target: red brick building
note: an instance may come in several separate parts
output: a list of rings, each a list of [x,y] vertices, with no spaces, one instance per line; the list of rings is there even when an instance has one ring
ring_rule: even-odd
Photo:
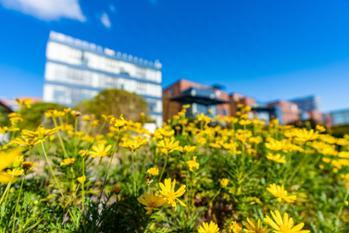
[[[267,121],[274,117],[278,119],[281,124],[287,124],[306,119],[312,119],[320,123],[322,119],[322,115],[318,108],[318,100],[315,96],[310,96],[296,99],[289,101],[280,100],[271,102],[264,104],[257,103],[256,99],[236,93],[229,94],[221,89],[205,85],[182,79],[183,80],[179,80],[163,90],[163,119],[166,121],[178,113],[184,104],[189,104],[193,107],[189,109],[193,115],[201,113],[212,115],[235,116],[238,110],[238,106],[241,105],[250,106],[252,110],[251,113],[251,118],[256,116]]]
[[[230,115],[230,103],[229,105],[230,98],[228,93],[213,87],[204,85],[190,81],[181,79],[171,85],[163,90],[163,117],[165,122],[172,117],[180,111],[181,111],[183,105],[187,104],[191,104],[192,108],[191,110],[194,114],[210,110],[215,115]]]

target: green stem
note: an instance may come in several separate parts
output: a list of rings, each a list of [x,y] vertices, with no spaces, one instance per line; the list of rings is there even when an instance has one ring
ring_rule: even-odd
[[[85,202],[85,182],[86,181],[82,182],[82,210],[84,210]],[[82,173],[83,177],[87,177],[85,175],[85,159],[83,156],[82,167]]]
[[[168,160],[168,155],[166,155],[165,160],[165,162],[160,175],[159,180],[161,182],[164,172],[167,166]]]
[[[335,232],[338,232],[338,228],[340,223],[340,216],[342,212],[344,207],[346,204],[349,194],[349,189],[346,189],[346,192],[345,197],[341,206],[337,214],[336,221],[335,226],[336,224]]]
[[[58,188],[60,193],[63,198],[64,196],[64,195],[61,189],[58,181],[55,175],[52,167],[47,155],[45,147],[43,142],[41,142],[41,145],[44,156],[48,165],[48,168],[52,176],[57,188]]]
[[[0,206],[6,198],[8,192],[11,186],[12,182],[9,182],[7,185],[5,190],[0,200]]]
[[[20,198],[22,194],[23,185],[24,181],[23,177],[21,180],[21,182],[20,189],[18,193],[18,197],[16,203],[14,217],[14,219],[12,227],[12,232],[15,233],[15,228],[16,218],[17,220],[16,216],[18,211],[19,203]],[[20,225],[19,223],[18,225]]]
[[[66,158],[68,156],[66,151],[64,143],[61,135],[61,131],[59,131],[57,135],[58,135],[58,138],[64,154]],[[57,122],[55,118],[53,118],[54,126],[57,127],[58,127],[58,126]]]

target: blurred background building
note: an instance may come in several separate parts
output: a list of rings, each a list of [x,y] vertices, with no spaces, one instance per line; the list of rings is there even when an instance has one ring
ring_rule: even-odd
[[[272,118],[277,118],[281,124],[289,124],[307,120],[312,120],[320,124],[323,121],[322,114],[319,110],[319,99],[314,96],[306,96],[308,97],[294,99],[289,101],[285,100],[280,100],[264,103],[258,101],[253,98],[237,93],[231,93],[229,94],[223,90],[216,87],[218,85],[212,86],[204,85],[186,80],[179,80],[163,90],[163,98],[164,120],[165,122],[181,110],[183,105],[188,104],[191,106],[188,110],[188,114],[191,116],[201,113],[213,116],[215,115],[228,116],[234,116],[238,113],[239,106],[250,106],[251,108],[250,117],[257,117],[268,122]]]
[[[210,86],[208,86],[190,81],[181,79],[164,89],[163,94],[163,113],[164,121],[168,120],[178,113],[182,109],[183,105],[189,104],[190,108],[186,111],[189,117],[202,113],[213,116],[214,115],[230,115],[229,102],[229,95],[223,91],[217,88]]]
[[[158,61],[153,62],[109,49],[56,32],[51,32],[48,41],[46,51],[45,81],[44,88],[44,101],[57,103],[69,106],[73,106],[83,100],[92,98],[101,90],[109,88],[115,88],[124,90],[142,96],[148,104],[150,117],[156,121],[157,125],[161,125],[162,121],[162,64]]]
[[[327,124],[331,126],[349,125],[349,109],[339,109],[341,110],[337,110],[329,112],[326,116],[328,116],[324,119],[327,120]]]

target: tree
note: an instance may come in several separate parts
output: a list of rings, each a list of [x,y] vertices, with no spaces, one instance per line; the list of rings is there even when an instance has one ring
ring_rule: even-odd
[[[93,99],[84,101],[78,104],[76,107],[80,112],[89,114],[93,114],[99,117],[103,114],[112,115],[116,117],[120,117],[122,115],[127,119],[135,121],[141,121],[141,113],[147,115],[148,107],[146,101],[140,96],[123,90],[115,89],[107,89],[102,91],[96,96]]]
[[[44,119],[44,115],[46,111],[55,109],[58,110],[62,110],[67,107],[55,103],[39,102],[37,103],[32,104],[30,108],[24,108],[19,111],[23,119],[23,122],[21,122],[21,126],[24,128],[29,129],[34,129],[38,127],[43,121]]]

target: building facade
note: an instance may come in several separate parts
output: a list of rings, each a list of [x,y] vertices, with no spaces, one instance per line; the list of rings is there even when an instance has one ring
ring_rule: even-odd
[[[320,99],[316,96],[311,96],[313,95],[299,98],[297,98],[289,100],[297,105],[300,111],[300,116],[301,120],[304,120],[311,119],[318,123],[321,123],[323,119],[323,116],[319,109],[319,107]]]
[[[311,96],[290,100],[292,101],[280,100],[263,103],[256,101],[254,98],[237,93],[234,92],[229,94],[226,92],[211,86],[202,85],[202,84],[186,80],[179,80],[163,90],[163,98],[164,120],[166,121],[179,112],[184,104],[190,104],[191,106],[187,111],[192,115],[203,113],[209,115],[236,116],[240,106],[247,106],[251,107],[250,115],[251,119],[256,117],[267,122],[274,118],[278,119],[281,124],[289,124],[298,122],[298,121],[311,119],[318,123],[322,123],[322,115],[318,108],[319,100],[317,97]]]
[[[332,111],[326,116],[329,116],[329,120],[328,124],[331,126],[348,125],[349,125],[349,109],[343,109],[339,110]]]
[[[59,33],[51,31],[46,50],[45,81],[43,99],[48,102],[53,102],[63,104],[69,106],[73,106],[83,100],[92,98],[104,89],[116,88],[128,91],[142,96],[148,104],[150,117],[154,120],[158,126],[162,124],[162,64],[158,61],[152,62],[107,48],[106,48]]]
[[[295,123],[295,122],[300,120],[300,116],[301,112],[298,107],[298,105],[292,102],[288,101],[284,101],[278,100],[280,101],[276,101],[268,103],[268,106],[273,108],[275,112],[275,116],[278,120],[280,124],[284,124]]]
[[[208,115],[230,115],[229,102],[229,95],[223,91],[213,87],[204,85],[190,81],[181,79],[174,83],[168,87],[163,91],[163,97],[164,121],[168,120],[178,113],[182,109],[183,105],[189,104],[190,108],[186,112],[191,116],[201,113]]]

